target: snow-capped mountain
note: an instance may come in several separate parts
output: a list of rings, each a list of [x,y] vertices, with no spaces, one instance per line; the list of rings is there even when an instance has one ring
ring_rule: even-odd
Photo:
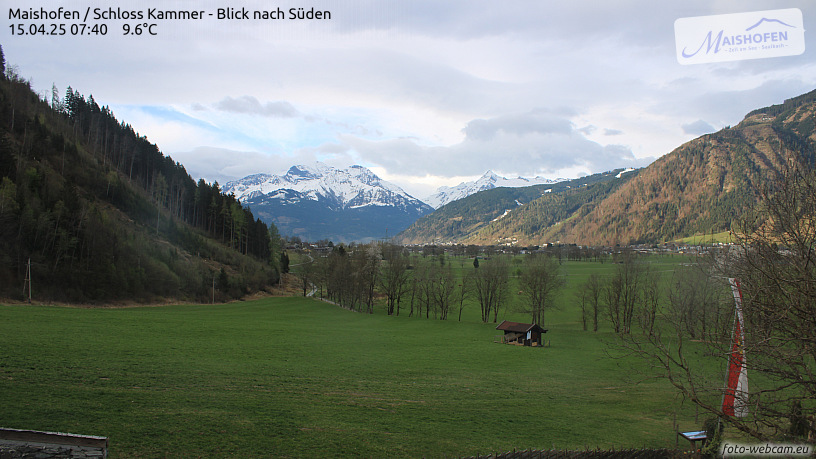
[[[329,239],[339,242],[365,240],[396,234],[421,216],[431,212],[432,208],[408,194],[399,187],[378,177],[368,169],[357,165],[340,169],[318,162],[313,165],[299,165],[291,167],[285,175],[255,174],[226,184],[222,190],[226,193],[233,193],[240,202],[249,206],[262,220],[274,223],[282,234],[302,236],[308,240]]]
[[[438,188],[434,194],[424,199],[424,202],[436,209],[450,202],[458,200],[481,191],[499,187],[517,188],[543,184],[553,184],[566,180],[562,179],[552,180],[538,176],[534,178],[527,178],[519,177],[511,179],[500,176],[489,170],[482,177],[475,181],[463,182],[453,187],[449,187],[445,186]]]

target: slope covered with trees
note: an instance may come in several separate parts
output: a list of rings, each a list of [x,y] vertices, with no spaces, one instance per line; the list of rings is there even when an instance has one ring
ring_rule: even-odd
[[[423,218],[401,235],[404,242],[431,243],[434,232],[447,241],[481,244],[513,241],[519,244],[541,245],[550,242],[604,245],[666,242],[690,236],[730,231],[738,217],[760,200],[759,189],[764,185],[780,181],[782,167],[791,162],[813,165],[816,154],[814,129],[816,125],[816,90],[774,106],[753,111],[738,125],[690,141],[624,180],[600,183],[582,188],[542,195],[520,206],[508,207],[508,200],[493,199],[490,195],[480,193],[455,205],[450,204]],[[484,211],[480,202],[486,200],[500,204]],[[504,208],[514,210],[501,217]],[[524,193],[526,189],[518,189],[512,193]]]
[[[605,190],[619,186],[621,182],[629,179],[636,172],[617,169],[611,171],[551,184],[514,188],[501,187],[483,191],[449,203],[441,207],[434,212],[421,218],[395,238],[396,242],[408,244],[459,242],[471,242],[489,245],[495,243],[491,238],[500,239],[506,217],[513,215],[513,221],[518,214],[531,215],[529,211],[532,202],[553,203],[559,209],[557,214],[538,215],[551,220],[544,226],[548,226],[565,217],[566,210],[558,206],[564,202],[586,202],[598,197],[597,190]],[[541,222],[531,224],[541,226]]]
[[[54,87],[50,103],[32,91],[30,84],[12,67],[4,69],[0,85],[0,284],[0,295],[17,299],[30,284],[37,299],[62,301],[202,299],[237,297],[277,281],[277,231],[256,218],[231,195],[223,195],[217,183],[195,182],[181,164],[162,154],[158,147],[125,123],[116,119],[111,110],[69,87],[63,99]]]
[[[504,218],[492,221],[483,228],[464,239],[464,243],[477,244],[501,244],[511,241],[524,245],[543,245],[550,242],[561,242],[559,238],[551,234],[573,220],[589,213],[604,201],[609,194],[627,184],[638,172],[632,172],[624,175],[619,179],[595,183],[587,186],[566,190],[562,192],[543,196],[518,209]]]
[[[591,212],[569,222],[551,233],[551,237],[570,242],[597,244],[659,243],[693,235],[731,231],[739,217],[759,201],[761,187],[782,181],[781,172],[788,163],[812,164],[816,153],[814,145],[814,91],[803,96],[786,101],[784,110],[766,109],[753,112],[738,125],[699,138],[685,144],[651,164],[626,185],[612,193]],[[585,235],[593,235],[587,241]]]

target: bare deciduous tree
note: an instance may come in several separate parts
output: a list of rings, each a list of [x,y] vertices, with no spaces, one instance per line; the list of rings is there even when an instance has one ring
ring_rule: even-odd
[[[521,291],[526,300],[526,307],[525,312],[531,314],[532,323],[544,326],[544,315],[547,310],[555,307],[554,299],[564,283],[560,273],[558,262],[549,256],[541,256],[531,255],[526,258],[525,265],[520,277]]]
[[[741,230],[736,234],[739,250],[731,252],[716,265],[722,273],[740,280],[744,297],[746,349],[750,371],[767,377],[771,384],[751,393],[751,401],[755,404],[756,428],[783,430],[786,426],[778,421],[788,417],[796,403],[801,403],[803,414],[812,418],[816,412],[813,402],[816,398],[816,172],[811,165],[791,164],[780,181],[769,181],[769,189],[763,190],[763,205],[745,216]],[[816,435],[816,428],[811,424],[811,436]]]
[[[358,247],[353,254],[352,261],[353,266],[352,271],[356,298],[359,303],[361,308],[364,303],[367,313],[372,314],[373,308],[375,289],[379,272],[380,255],[377,247],[373,245]]]
[[[604,293],[604,299],[607,313],[615,333],[627,334],[631,332],[632,324],[636,308],[641,303],[643,294],[642,286],[647,268],[637,257],[635,253],[630,250],[626,250],[619,257],[620,262],[616,266],[615,272],[608,281]]]
[[[703,266],[703,271],[677,274],[670,295],[670,306],[651,335],[620,335],[625,348],[644,357],[663,373],[684,397],[741,431],[761,440],[815,437],[816,390],[816,174],[810,166],[793,165],[780,178],[767,182],[777,187],[762,189],[760,205],[744,216],[739,229],[733,235],[737,244],[713,253]],[[723,409],[724,377],[732,351],[732,333],[734,318],[734,297],[721,294],[729,301],[717,303],[717,292],[730,293],[725,278],[738,278],[741,285],[744,339],[743,346],[749,383],[748,416],[738,417]]]
[[[642,332],[648,334],[653,334],[658,311],[661,301],[660,278],[659,274],[651,270],[647,270],[644,274],[642,289],[639,320]]]
[[[593,273],[589,277],[581,290],[584,299],[587,303],[589,313],[591,310],[593,329],[594,333],[598,331],[600,311],[601,302],[601,298],[603,290],[600,277],[597,274]]]
[[[461,321],[463,308],[465,301],[471,296],[471,291],[472,277],[467,275],[460,280],[457,292],[457,299],[459,307],[458,320]]]
[[[726,293],[721,286],[710,281],[712,273],[708,264],[681,267],[675,271],[667,294],[668,300],[666,319],[676,327],[680,328],[691,339],[707,340],[712,339],[719,339],[727,334],[731,323],[726,317],[733,307],[729,301],[730,297],[722,297]]]
[[[494,322],[496,322],[499,310],[506,300],[508,291],[509,279],[509,269],[508,264],[505,258],[494,256],[489,262],[480,264],[479,268],[475,270],[473,277],[473,283],[475,295],[480,305],[482,322],[488,322],[492,313]]]
[[[301,286],[304,297],[307,296],[310,290],[313,286],[315,282],[316,272],[318,267],[313,258],[309,255],[309,260],[303,262],[295,267],[295,274],[300,281]]]
[[[434,275],[431,282],[432,287],[434,308],[436,318],[436,311],[438,311],[440,320],[446,320],[451,306],[454,299],[454,294],[456,287],[456,283],[450,264],[443,267],[434,267]]]
[[[408,267],[409,264],[407,256],[403,253],[403,247],[386,243],[382,248],[383,259],[384,261],[378,283],[382,291],[386,296],[386,309],[388,315],[399,315],[400,305],[402,298],[407,292],[410,286],[409,282],[410,278]]]

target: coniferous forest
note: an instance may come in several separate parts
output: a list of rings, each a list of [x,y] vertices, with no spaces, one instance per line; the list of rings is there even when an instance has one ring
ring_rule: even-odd
[[[69,87],[63,97],[55,87],[50,98],[33,93],[30,82],[20,76],[15,66],[7,66],[0,50],[0,223],[0,296],[27,300],[30,289],[38,300],[74,302],[112,300],[153,301],[166,298],[203,301],[224,300],[262,289],[279,281],[277,229],[257,219],[232,196],[222,193],[217,182],[211,184],[191,178],[183,166],[162,153],[158,147],[115,116],[109,108]]]

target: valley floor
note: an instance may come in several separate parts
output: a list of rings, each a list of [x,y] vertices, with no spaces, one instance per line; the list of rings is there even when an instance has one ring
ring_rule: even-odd
[[[154,308],[84,309],[20,305],[0,306],[0,399],[5,427],[81,433],[109,437],[111,457],[250,457],[254,456],[313,457],[319,455],[358,457],[399,457],[476,455],[516,448],[675,447],[675,417],[681,428],[695,428],[703,422],[680,405],[665,382],[643,378],[640,363],[612,358],[607,351],[611,334],[583,332],[575,322],[550,323],[547,348],[525,348],[494,344],[495,324],[481,324],[469,316],[461,322],[353,313],[309,298],[269,298],[219,305],[183,305]]]

